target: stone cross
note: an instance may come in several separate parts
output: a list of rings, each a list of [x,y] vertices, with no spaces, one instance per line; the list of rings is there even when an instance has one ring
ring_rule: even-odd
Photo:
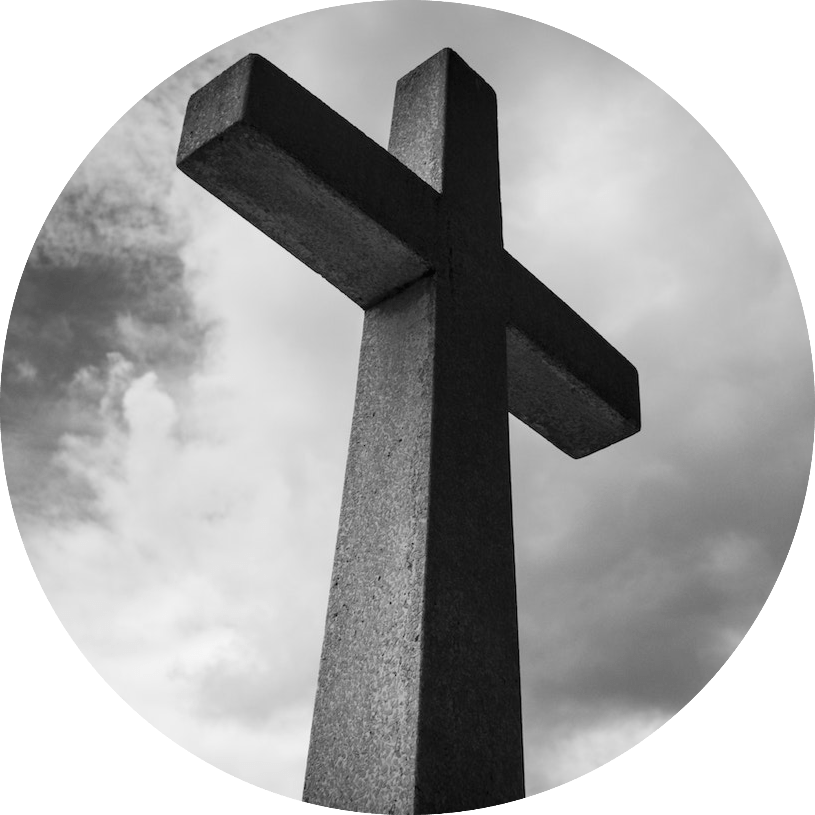
[[[178,157],[180,169],[342,291],[365,311],[355,406],[303,800],[344,810],[381,813],[441,813],[486,807],[524,797],[520,686],[507,415],[508,410],[573,458],[585,456],[639,431],[639,381],[635,367],[502,248],[496,100],[493,89],[450,49],[444,49],[398,81],[388,152],[263,58],[248,55],[197,92],[189,100]]]

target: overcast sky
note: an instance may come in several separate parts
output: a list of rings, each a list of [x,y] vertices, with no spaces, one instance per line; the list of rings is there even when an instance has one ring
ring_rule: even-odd
[[[496,89],[499,101],[505,247],[638,366],[642,391],[643,431],[637,436],[585,460],[573,461],[510,418],[528,794],[555,786],[602,764],[649,734],[692,698],[722,665],[752,623],[782,566],[803,501],[812,443],[812,372],[803,315],[789,268],[771,226],[743,178],[706,132],[674,102],[635,71],[578,39],[519,18],[468,7],[390,3],[335,9],[285,21],[230,43],[166,80],[112,129],[76,173],[47,220],[21,282],[9,328],[0,399],[3,451],[18,523],[39,579],[62,621],[94,666],[134,708],[180,744],[228,772],[279,793],[300,797],[352,408],[361,317],[357,307],[174,169],[174,155],[188,94],[248,51],[262,54],[383,145],[387,137],[395,81],[441,47],[452,46]]]

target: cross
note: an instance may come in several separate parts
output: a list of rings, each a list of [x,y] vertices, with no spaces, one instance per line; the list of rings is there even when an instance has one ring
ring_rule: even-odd
[[[387,152],[265,59],[250,54],[196,92],[189,101],[178,156],[180,169],[330,282],[365,310],[358,381],[303,800],[344,810],[383,813],[440,813],[480,808],[524,797],[518,638],[507,411],[576,459],[636,433],[641,425],[637,369],[502,248],[496,100],[494,90],[453,51],[445,48],[398,81]]]

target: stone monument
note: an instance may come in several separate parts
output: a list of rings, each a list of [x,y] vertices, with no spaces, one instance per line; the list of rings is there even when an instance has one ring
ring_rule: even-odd
[[[640,425],[638,375],[634,366],[502,248],[496,98],[492,88],[454,52],[445,48],[398,81],[387,152],[262,57],[248,55],[194,94],[189,101],[178,157],[181,170],[342,291],[365,311],[355,406],[303,800],[344,810],[383,813],[441,813],[486,807],[524,797],[519,664],[508,437],[508,410],[573,458],[585,456],[638,432]]]

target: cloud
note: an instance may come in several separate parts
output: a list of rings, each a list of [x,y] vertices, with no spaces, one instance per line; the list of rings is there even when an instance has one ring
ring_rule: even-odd
[[[600,716],[595,714],[586,722],[580,711],[572,709],[563,719],[572,722],[571,726],[550,732],[545,740],[541,739],[527,764],[527,787],[548,789],[570,781],[604,764],[620,755],[653,733],[665,720],[660,713],[613,711]]]
[[[138,710],[200,756],[223,756],[224,743],[216,751],[214,732],[227,731],[227,742],[248,726],[248,742],[280,743],[273,752],[283,753],[295,721],[300,728],[293,738],[306,741],[319,653],[320,625],[303,623],[304,607],[324,607],[331,551],[309,553],[311,560],[322,562],[322,570],[313,573],[301,556],[311,541],[332,538],[342,474],[334,472],[329,495],[317,492],[297,511],[290,487],[274,466],[299,470],[310,465],[284,442],[258,427],[264,410],[253,416],[256,404],[221,391],[226,402],[213,416],[211,399],[222,376],[215,370],[200,375],[186,400],[173,400],[153,371],[137,376],[133,364],[113,353],[105,369],[82,369],[73,382],[74,395],[95,411],[94,433],[64,435],[57,461],[69,479],[83,483],[92,499],[91,512],[72,519],[40,517],[21,525],[29,553],[43,587],[64,624],[101,673]],[[282,773],[293,758],[280,765],[268,765],[262,775],[255,760],[252,780],[283,792],[293,783]],[[289,638],[293,627],[312,636]],[[234,756],[221,762],[229,768],[237,760]]]

